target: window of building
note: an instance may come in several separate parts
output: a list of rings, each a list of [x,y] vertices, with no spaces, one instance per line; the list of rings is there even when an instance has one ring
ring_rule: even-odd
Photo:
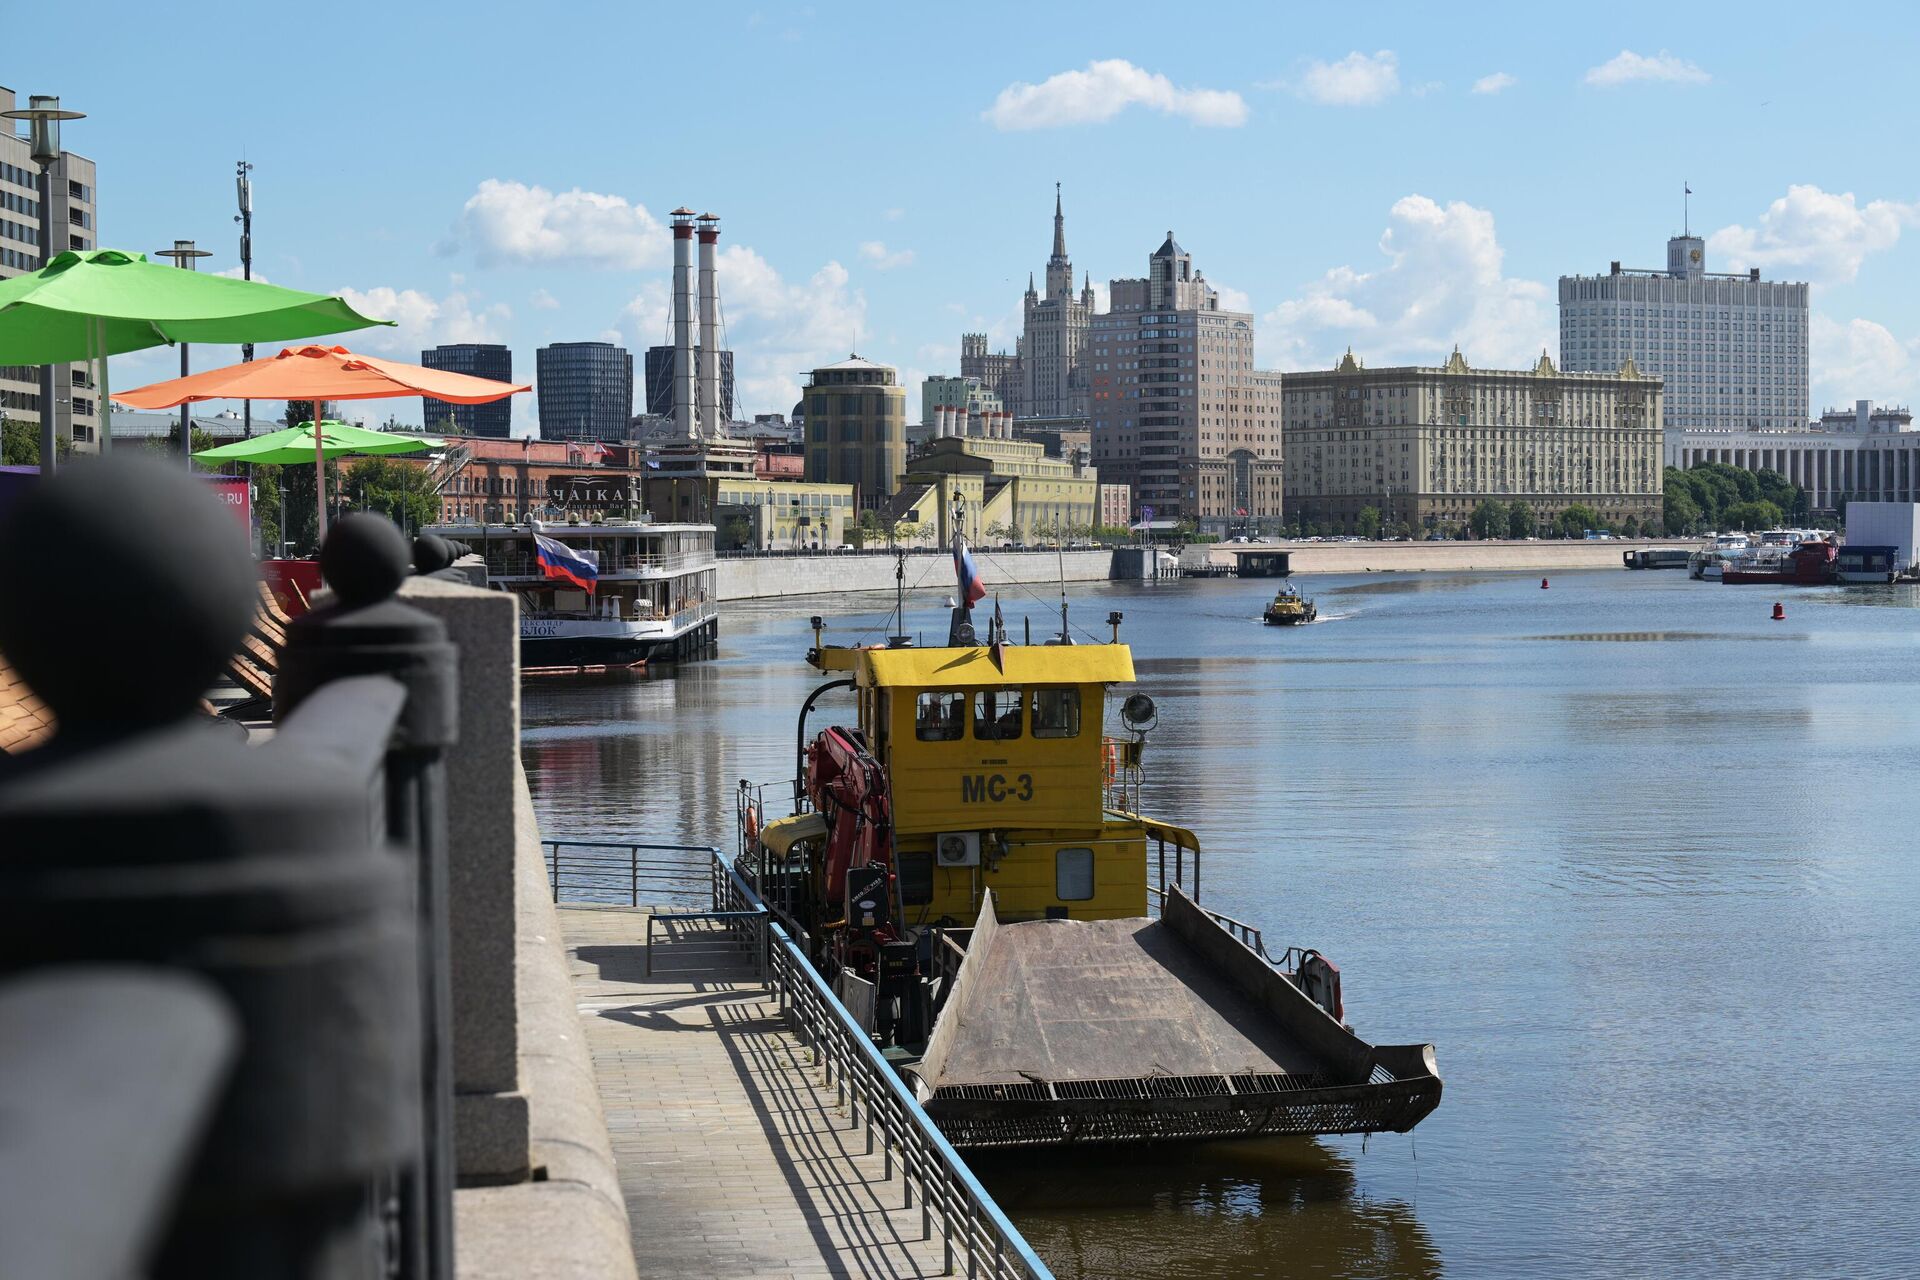
[[[917,699],[915,734],[917,739],[923,741],[951,741],[963,737],[966,697],[965,693],[956,691],[922,692]]]
[[[1021,735],[1021,696],[1019,690],[983,690],[976,693],[974,736],[978,740],[999,741],[1018,739]]]
[[[1094,854],[1091,848],[1060,848],[1056,853],[1056,897],[1062,901],[1084,901],[1093,898],[1095,889],[1094,866]]]

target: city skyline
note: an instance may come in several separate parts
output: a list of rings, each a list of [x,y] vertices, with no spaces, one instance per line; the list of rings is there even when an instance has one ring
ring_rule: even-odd
[[[145,252],[185,235],[216,252],[207,269],[235,268],[231,164],[243,154],[256,165],[255,275],[292,286],[335,291],[399,326],[354,337],[367,350],[410,358],[441,342],[505,342],[525,366],[550,342],[609,340],[639,353],[666,340],[670,269],[666,211],[683,203],[727,217],[719,279],[743,416],[791,409],[806,371],[856,352],[899,369],[914,419],[922,376],[960,372],[960,333],[986,332],[991,350],[1014,349],[1027,273],[1046,263],[1056,182],[1063,183],[1075,271],[1090,276],[1103,310],[1108,279],[1131,273],[1141,244],[1176,226],[1229,307],[1255,315],[1260,369],[1329,369],[1350,344],[1375,364],[1442,364],[1455,342],[1479,365],[1520,368],[1558,350],[1555,279],[1658,264],[1664,239],[1682,229],[1682,182],[1692,184],[1691,220],[1718,269],[1812,283],[1810,413],[1859,398],[1898,404],[1920,396],[1920,303],[1905,285],[1920,264],[1920,191],[1864,124],[1898,109],[1898,87],[1863,75],[1838,102],[1816,72],[1854,51],[1846,33],[1785,9],[1749,24],[1647,6],[1618,6],[1606,31],[1548,31],[1518,11],[1463,32],[1447,16],[1394,6],[1361,17],[1184,15],[1181,42],[1130,36],[1101,11],[1002,11],[1030,38],[983,47],[933,80],[916,70],[933,15],[775,7],[604,16],[610,37],[588,49],[555,30],[447,29],[426,14],[384,13],[391,54],[355,48],[350,18],[315,29],[291,13],[236,9],[220,40],[239,65],[270,65],[295,47],[327,71],[328,105],[321,120],[295,95],[175,118],[141,109],[144,37],[111,22],[82,50],[31,13],[14,19],[15,47],[47,51],[0,66],[0,84],[58,95],[90,117],[68,127],[67,146],[101,165],[101,243]],[[604,73],[630,45],[621,31],[663,44],[723,46],[718,90],[695,81],[694,60],[665,59],[639,108]],[[811,160],[850,146],[887,162],[838,168],[831,199],[805,182]],[[1195,180],[1142,185],[1125,157],[1176,154]],[[116,358],[116,386],[166,376],[167,354]],[[1917,42],[1911,24],[1868,21],[1892,65]],[[963,177],[922,180],[940,155],[965,153]],[[828,75],[836,54],[863,69],[858,86]],[[452,104],[470,118],[459,131],[427,131]],[[423,41],[446,48],[427,66],[398,52]],[[541,68],[578,64],[556,99]]]

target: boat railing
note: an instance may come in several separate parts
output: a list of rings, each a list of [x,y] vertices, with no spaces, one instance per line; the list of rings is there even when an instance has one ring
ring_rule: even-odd
[[[670,573],[688,569],[712,568],[716,565],[710,554],[680,552],[668,554],[627,554],[600,553],[597,557],[597,568],[602,573],[626,573],[650,571]],[[542,577],[544,572],[533,552],[503,552],[498,549],[489,549],[484,556],[488,572],[494,576],[517,577]],[[575,550],[593,550],[590,546]]]
[[[1265,961],[1277,968],[1286,968],[1289,963],[1296,962],[1303,949],[1296,947],[1285,947],[1280,957],[1274,957],[1265,949],[1263,931],[1258,927],[1204,907],[1198,907],[1202,912]],[[1164,907],[1165,891],[1161,887],[1148,885],[1150,914],[1157,916]]]
[[[558,839],[542,841],[552,900],[603,904],[693,906],[709,900],[712,890],[711,864],[719,852],[710,846],[591,840]]]

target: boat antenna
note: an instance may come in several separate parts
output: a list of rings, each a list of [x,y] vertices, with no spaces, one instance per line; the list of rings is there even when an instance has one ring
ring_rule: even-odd
[[[896,541],[893,548],[896,561],[896,606],[895,613],[897,621],[896,633],[889,636],[889,647],[894,648],[906,647],[912,642],[904,629],[904,578],[906,559],[906,551]]]
[[[1059,579],[1061,620],[1060,645],[1073,645],[1068,622],[1068,604],[1064,571],[1064,536],[1057,532],[1056,537],[1057,568]]]

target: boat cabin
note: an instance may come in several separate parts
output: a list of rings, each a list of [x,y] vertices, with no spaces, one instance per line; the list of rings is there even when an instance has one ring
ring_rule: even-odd
[[[855,683],[859,734],[888,779],[901,898],[911,924],[973,921],[987,890],[993,890],[1000,919],[1137,917],[1147,913],[1146,829],[1140,819],[1106,810],[1109,747],[1103,734],[1108,686],[1135,678],[1129,648],[1119,644],[1003,646],[997,661],[988,647],[816,649],[813,660],[823,670],[849,673]]]

